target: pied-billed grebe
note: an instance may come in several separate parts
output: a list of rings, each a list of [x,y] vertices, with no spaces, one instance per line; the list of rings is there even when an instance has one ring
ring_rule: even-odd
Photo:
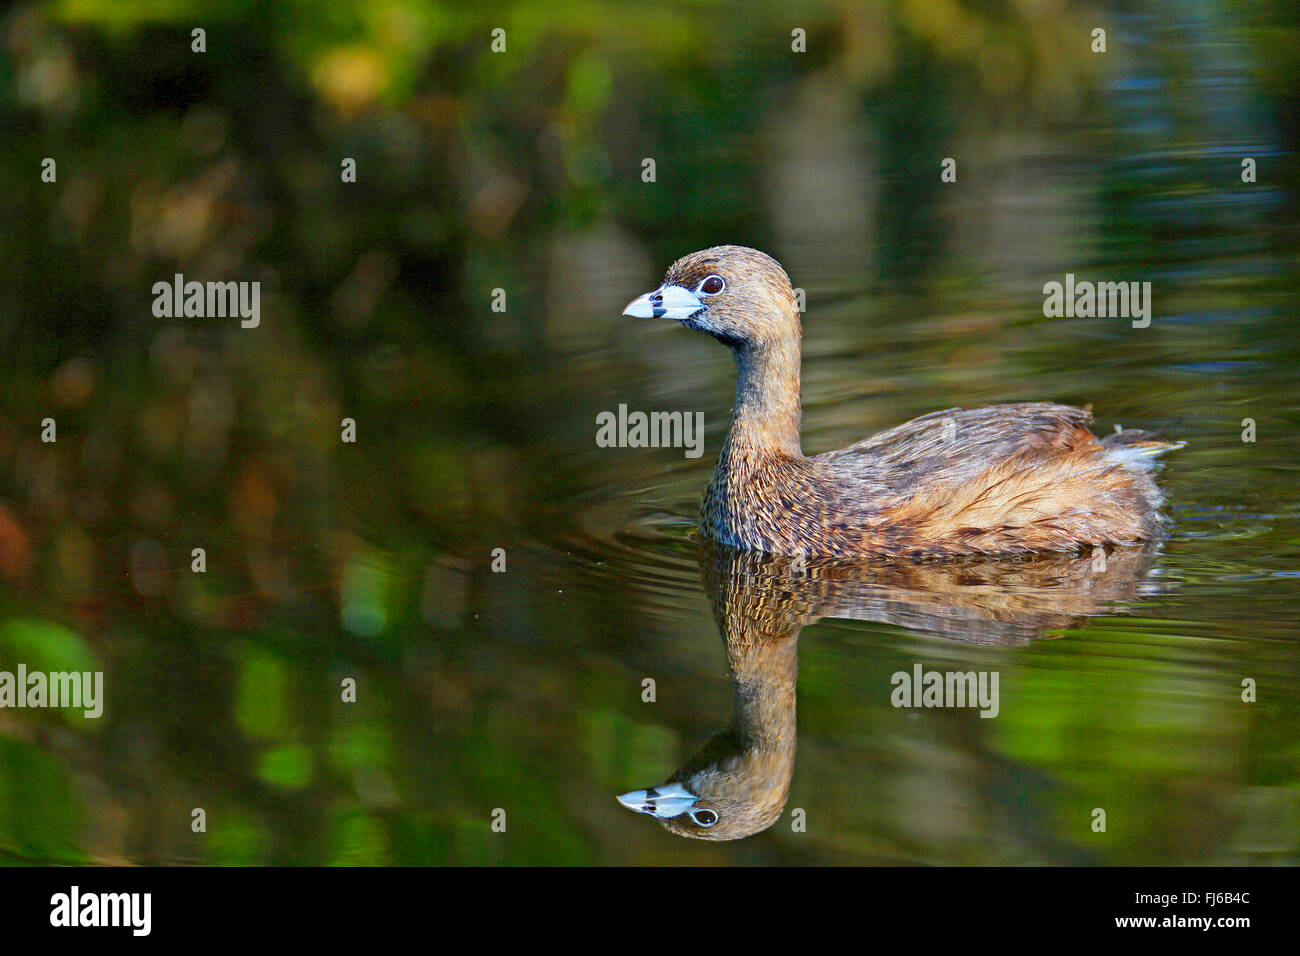
[[[1131,543],[1159,536],[1161,496],[1153,477],[1154,456],[1181,445],[1155,440],[1146,432],[1124,429],[1099,440],[1087,427],[1092,417],[1087,410],[1050,403],[1021,403],[931,413],[837,451],[806,457],[800,447],[800,321],[789,277],[779,263],[763,252],[739,246],[718,246],[683,257],[670,267],[661,287],[630,302],[623,314],[640,318],[664,317],[709,334],[733,350],[739,370],[733,421],[701,508],[701,532],[732,547],[789,555],[868,556],[917,558],[1075,550],[1094,545]]]

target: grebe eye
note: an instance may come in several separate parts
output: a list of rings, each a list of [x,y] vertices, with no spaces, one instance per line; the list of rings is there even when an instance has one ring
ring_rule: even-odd
[[[692,819],[700,826],[704,828],[710,828],[716,824],[719,819],[719,815],[712,810],[705,808],[690,812]]]
[[[725,287],[725,282],[719,275],[710,275],[701,283],[700,288],[701,292],[708,295],[714,295],[723,291]]]

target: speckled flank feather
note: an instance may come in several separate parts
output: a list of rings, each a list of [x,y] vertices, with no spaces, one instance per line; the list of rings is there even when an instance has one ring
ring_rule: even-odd
[[[733,348],[739,374],[733,423],[701,506],[701,528],[706,535],[731,546],[786,555],[871,556],[922,558],[1076,550],[1094,545],[1137,542],[1159,536],[1161,494],[1154,480],[1155,455],[1180,446],[1155,440],[1143,432],[1121,431],[1099,440],[1087,427],[1092,418],[1087,410],[1049,403],[1026,403],[942,411],[923,416],[841,450],[806,458],[800,449],[800,325],[788,277],[775,260],[754,250],[725,245],[690,255],[672,265],[664,282],[694,288],[711,273],[725,278],[727,288],[683,324],[708,333]]]
[[[1092,545],[1137,542],[1159,535],[1158,507],[1163,499],[1152,475],[1153,456],[1173,446],[1149,442],[1128,445],[1125,432],[1100,441],[1083,426],[1091,417],[1084,410],[1049,404],[1021,404],[950,410],[921,418],[846,449],[808,458],[772,453],[747,442],[728,442],[704,498],[700,520],[705,534],[733,546],[784,554],[904,556],[914,558],[1072,550]]]

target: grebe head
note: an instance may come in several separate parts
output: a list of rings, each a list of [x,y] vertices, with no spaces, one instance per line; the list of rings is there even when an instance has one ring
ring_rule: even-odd
[[[669,318],[708,334],[736,350],[784,344],[799,338],[799,320],[791,283],[784,269],[775,259],[759,251],[741,246],[723,245],[688,254],[671,265],[660,287],[637,298],[625,308],[624,315],[641,318]]]

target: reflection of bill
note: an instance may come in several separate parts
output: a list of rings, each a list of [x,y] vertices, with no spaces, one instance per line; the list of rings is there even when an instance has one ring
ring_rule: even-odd
[[[703,561],[703,579],[726,647],[735,700],[732,721],[664,784],[618,796],[624,807],[656,817],[667,830],[682,836],[713,840],[739,839],[767,829],[779,818],[788,797],[796,746],[796,652],[798,635],[803,626],[826,616],[868,620],[921,630],[969,643],[1012,646],[1081,624],[1088,615],[1119,610],[1114,605],[1156,590],[1149,577],[1155,548],[1117,548],[1101,563],[1092,555],[1056,555],[1028,560],[908,565],[851,563],[808,558],[793,559],[731,550],[708,542]]]

